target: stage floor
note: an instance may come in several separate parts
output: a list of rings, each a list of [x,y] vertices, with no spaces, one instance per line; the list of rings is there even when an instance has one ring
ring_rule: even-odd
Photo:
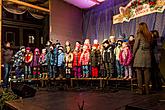
[[[80,110],[78,106],[78,105],[82,105],[84,100],[84,109],[81,110],[125,110],[126,105],[131,106],[142,108],[148,110],[165,110],[165,103],[163,102],[165,99],[165,90],[163,91],[148,95],[138,95],[128,90],[120,90],[115,92],[101,91],[80,91],[82,90],[76,91],[64,91],[46,90],[40,90],[36,93],[35,97],[30,98],[26,98],[21,101],[18,101],[14,103],[18,103],[21,105],[21,109],[25,110],[28,108],[25,106],[33,107],[34,110],[44,110]],[[134,109],[127,109],[130,110],[136,110]]]

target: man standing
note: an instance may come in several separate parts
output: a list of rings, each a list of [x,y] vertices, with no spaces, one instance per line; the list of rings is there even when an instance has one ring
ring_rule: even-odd
[[[3,56],[2,63],[2,67],[4,67],[3,74],[4,77],[3,82],[4,82],[3,86],[5,89],[6,87],[7,89],[9,76],[10,72],[9,74],[11,67],[11,60],[13,55],[13,51],[10,46],[10,42],[5,42],[5,45],[3,49],[3,51],[2,55],[3,53],[2,58]]]

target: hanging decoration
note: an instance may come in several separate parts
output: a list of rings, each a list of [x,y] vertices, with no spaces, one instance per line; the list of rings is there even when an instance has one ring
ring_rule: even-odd
[[[113,16],[113,24],[122,23],[125,21],[128,22],[132,19],[146,15],[151,14],[157,12],[163,13],[162,12],[164,11],[165,7],[165,0],[132,0],[124,7],[120,7],[119,10],[120,14]]]
[[[14,14],[23,14],[28,11],[34,18],[39,19],[43,19],[44,18],[47,13],[48,15],[48,13],[34,9],[24,6],[12,3],[13,2],[6,1],[4,0],[3,3],[3,8],[7,11]]]

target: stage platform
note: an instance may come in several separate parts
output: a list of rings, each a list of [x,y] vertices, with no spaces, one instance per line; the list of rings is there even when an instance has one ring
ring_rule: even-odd
[[[114,87],[117,88],[119,88],[117,87],[122,84],[125,85],[126,83],[133,92],[134,85],[135,86],[137,85],[136,80],[136,78],[133,78],[128,80],[120,78],[53,78],[45,79],[34,78],[30,79],[26,79],[22,80],[16,79],[11,79],[10,82],[10,87],[12,83],[15,82],[31,83],[36,84],[36,86],[42,85],[41,86],[41,87],[50,86],[51,83],[56,84],[58,83],[65,84],[70,88],[74,88],[75,86],[79,86],[79,83],[84,83],[86,85],[87,83],[87,85],[92,87],[92,86],[96,85],[100,88],[104,88],[106,86],[113,84]]]
[[[147,95],[138,95],[128,90],[121,90],[114,92],[109,91],[111,90],[103,91],[80,91],[82,90],[74,91],[58,91],[51,89],[53,90],[39,90],[34,97],[30,98],[20,99],[14,101],[10,101],[6,102],[6,106],[7,110],[165,110],[165,101],[164,103],[165,97],[165,91],[159,92],[153,94]],[[83,104],[84,100],[84,104],[83,109],[79,109],[79,105],[81,107]]]

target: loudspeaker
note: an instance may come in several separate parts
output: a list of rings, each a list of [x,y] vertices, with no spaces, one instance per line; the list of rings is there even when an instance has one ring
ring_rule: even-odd
[[[148,109],[141,108],[136,106],[126,105],[125,110],[146,110]]]
[[[14,84],[14,86],[13,84],[11,88],[14,93],[19,96],[24,98],[33,97],[34,97],[36,93],[36,89],[33,88],[28,85],[24,84]]]

